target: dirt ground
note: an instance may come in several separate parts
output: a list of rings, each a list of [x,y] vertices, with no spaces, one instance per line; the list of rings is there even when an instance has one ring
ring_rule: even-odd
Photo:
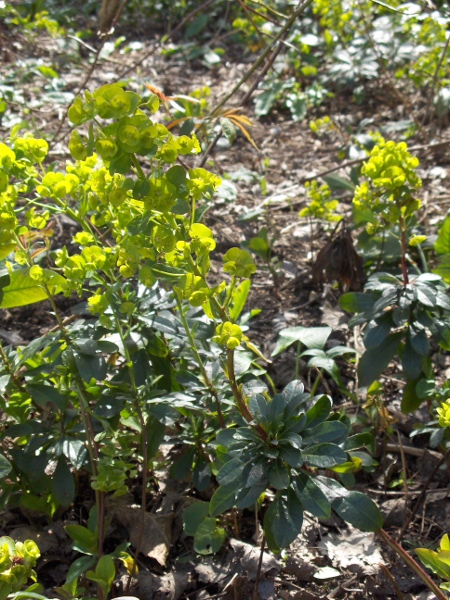
[[[343,142],[335,132],[319,138],[308,128],[309,117],[298,124],[286,113],[275,110],[263,121],[254,117],[252,100],[241,111],[253,121],[252,133],[258,152],[241,135],[231,146],[222,138],[209,157],[206,167],[222,176],[229,187],[214,200],[204,222],[214,230],[217,242],[212,271],[220,269],[222,255],[230,248],[252,238],[264,225],[274,240],[275,278],[258,258],[259,269],[253,279],[249,307],[263,310],[251,323],[249,335],[269,357],[281,328],[298,325],[332,325],[332,339],[361,348],[362,341],[348,325],[349,316],[338,307],[339,290],[332,282],[320,284],[312,278],[312,257],[328,240],[332,230],[298,217],[306,202],[304,181],[343,164],[336,157]],[[430,600],[434,597],[415,574],[397,560],[376,535],[360,533],[336,518],[324,523],[307,517],[301,535],[281,557],[265,552],[259,569],[261,533],[253,512],[245,511],[227,526],[232,539],[213,557],[196,557],[191,540],[182,533],[181,514],[186,505],[186,484],[172,481],[162,470],[149,498],[148,513],[156,513],[171,542],[169,554],[142,553],[139,576],[128,591],[142,599],[223,599],[236,600],[288,598],[299,600],[402,598],[406,600]],[[408,437],[416,423],[430,420],[426,409],[404,417],[399,409],[402,384],[395,364],[383,380],[386,387],[386,405],[394,433],[384,438],[377,457],[381,465],[358,478],[357,486],[377,501],[385,517],[385,527],[395,538],[419,499],[420,504],[402,539],[405,549],[434,545],[450,528],[449,467],[433,472],[440,454],[429,450],[427,436]],[[222,98],[251,65],[255,56],[240,57],[232,48],[220,65],[207,69],[198,60],[187,64],[181,52],[163,56],[153,37],[147,38],[139,28],[127,34],[127,42],[140,41],[142,47],[127,54],[114,51],[94,68],[88,86],[91,90],[120,78],[128,68],[129,88],[141,91],[146,80],[168,94],[188,94],[205,86],[211,87],[210,106]],[[58,66],[59,75],[67,81],[65,91],[77,91],[89,68],[90,50],[70,40],[64,45],[43,34],[31,44],[25,36],[3,31],[3,76],[21,89],[26,103],[17,106],[17,120],[25,108],[36,129],[56,132],[67,107],[61,104],[32,105],[42,92],[43,78],[29,81],[21,77],[20,63],[31,58]],[[0,532],[16,539],[36,538],[43,556],[38,565],[38,576],[49,592],[64,582],[68,567],[76,556],[63,526],[87,516],[82,481],[78,506],[57,515],[53,523],[23,511],[13,510],[0,516]],[[447,212],[450,197],[448,145],[433,145],[450,139],[449,129],[430,125],[409,142],[421,160],[420,175],[423,179],[421,223],[429,233]],[[363,118],[371,118],[370,130],[407,118],[416,118],[425,99],[417,98],[415,116],[393,96],[385,81],[373,82],[366,106],[357,106],[346,91],[337,92],[311,119],[327,114],[340,123],[355,127]],[[24,344],[56,325],[46,302],[35,306],[0,312],[0,337],[5,344]],[[107,537],[112,547],[132,536],[137,527],[132,511],[116,505]],[[294,378],[296,356],[288,350],[278,357],[267,367],[278,389]],[[336,403],[356,417],[363,415],[362,408],[341,394],[332,380],[324,377],[322,389],[331,394]],[[51,159],[63,163],[69,157],[67,120],[51,150]],[[55,244],[69,243],[72,233],[70,223],[60,222]],[[339,192],[342,212],[351,216],[351,192]],[[342,373],[350,390],[354,389],[354,368],[342,363]],[[447,378],[450,360],[445,354],[441,357],[442,379]],[[69,315],[74,301],[61,298],[58,307]],[[229,106],[238,107],[248,87],[244,86]],[[404,470],[408,484],[394,485]],[[158,535],[149,518],[147,536]],[[78,63],[70,60],[70,51],[82,54]],[[251,213],[264,205],[262,215],[252,220]],[[115,595],[124,591],[125,574]],[[303,367],[305,386],[312,385]],[[335,172],[348,176],[349,167]],[[252,594],[258,578],[258,597]],[[426,482],[425,498],[418,497]],[[194,167],[201,158],[191,160]]]

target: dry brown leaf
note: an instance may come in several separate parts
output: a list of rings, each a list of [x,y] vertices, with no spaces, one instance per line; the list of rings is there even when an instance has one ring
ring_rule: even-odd
[[[147,512],[145,514],[143,529],[141,536],[141,512],[140,508],[119,506],[112,509],[112,515],[115,520],[128,531],[129,538],[132,545],[136,548],[141,537],[140,552],[145,555],[156,560],[161,566],[165,566],[169,552],[171,543],[171,531],[173,519],[173,513],[167,514],[155,514]]]

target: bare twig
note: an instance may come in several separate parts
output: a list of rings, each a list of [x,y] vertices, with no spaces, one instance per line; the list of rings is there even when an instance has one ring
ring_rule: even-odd
[[[253,593],[253,600],[257,600],[258,598],[258,588],[260,577],[261,571],[264,552],[265,542],[265,537],[263,536],[261,543],[261,547],[259,559],[256,576],[255,585]]]

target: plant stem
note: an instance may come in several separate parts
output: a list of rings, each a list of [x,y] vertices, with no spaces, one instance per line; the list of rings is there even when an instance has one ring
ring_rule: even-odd
[[[435,595],[438,600],[448,600],[448,598],[432,580],[429,576],[413,558],[384,530],[380,529],[377,533],[404,561],[422,580]]]
[[[190,343],[190,348],[200,369],[204,383],[213,397],[215,402],[220,425],[223,430],[226,427],[224,418],[221,410],[220,401],[216,390],[208,376],[206,369],[196,347],[195,341],[188,323],[180,300],[177,295],[177,302],[180,318]]]
[[[403,282],[405,286],[409,283],[409,279],[407,269],[406,257],[407,253],[406,230],[405,220],[403,216],[400,217],[401,239],[401,266],[402,268]]]

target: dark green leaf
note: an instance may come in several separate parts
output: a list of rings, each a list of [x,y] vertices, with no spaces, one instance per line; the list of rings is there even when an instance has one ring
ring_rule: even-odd
[[[187,535],[193,536],[199,526],[208,515],[209,513],[209,503],[206,502],[196,501],[188,507],[183,511],[183,526],[184,530]]]
[[[45,408],[49,402],[53,403],[60,411],[64,412],[67,406],[68,398],[59,392],[54,386],[42,384],[31,384],[26,387],[32,398],[41,408]]]
[[[385,315],[387,316],[377,321],[371,321],[366,328],[363,339],[364,344],[367,349],[377,348],[387,337],[390,332],[391,328],[390,315]]]
[[[416,352],[411,343],[408,336],[405,343],[402,355],[402,362],[403,370],[408,380],[413,380],[417,379],[420,375],[422,371],[421,364],[422,366],[422,357]]]
[[[73,476],[64,457],[59,456],[56,468],[52,478],[52,492],[57,502],[64,507],[68,507],[73,502],[75,494],[75,484]]]
[[[377,531],[382,528],[383,522],[382,515],[374,502],[364,494],[356,491],[346,491],[345,496],[335,499],[332,503],[332,507],[341,518],[355,527],[363,531]]]
[[[209,506],[209,512],[212,517],[216,517],[223,513],[227,510],[235,505],[235,500],[238,489],[236,486],[231,486],[227,487],[223,486],[220,486],[213,495],[210,501]]]
[[[6,457],[1,454],[0,455],[0,478],[3,480],[10,473],[12,469],[12,465],[10,463],[6,458]]]
[[[348,431],[346,425],[339,421],[329,421],[322,423],[313,428],[309,428],[303,432],[303,440],[307,445],[318,444],[329,442],[341,443],[347,436]]]
[[[258,482],[250,487],[246,487],[239,491],[236,496],[235,505],[238,509],[242,509],[250,507],[254,505],[258,500],[262,494],[266,491],[268,483],[267,477],[264,477],[263,481]]]
[[[293,490],[289,489],[287,492],[282,494],[278,492],[275,498],[269,506],[264,516],[264,530],[269,549],[273,552],[277,552],[282,548],[286,547],[293,542],[301,530],[303,519],[303,508],[296,494]]]
[[[322,491],[315,483],[311,476],[305,473],[300,473],[293,483],[293,487],[298,496],[301,503],[304,509],[318,518],[325,519],[329,518],[331,514],[331,504]]]
[[[343,310],[352,313],[363,313],[371,310],[376,300],[375,296],[371,294],[359,292],[349,292],[339,297],[339,304]]]
[[[328,468],[346,462],[347,458],[347,454],[337,445],[330,443],[324,443],[311,446],[304,450],[303,453],[304,462],[312,466],[322,468]]]
[[[416,381],[408,381],[404,389],[401,404],[401,409],[402,413],[407,414],[412,412],[417,409],[424,400],[424,397],[422,397],[417,394],[416,387],[419,383]]]
[[[377,348],[367,350],[361,357],[358,367],[358,371],[359,383],[361,387],[367,387],[381,375],[397,352],[402,338],[402,333],[395,333],[389,335]]]
[[[307,411],[306,415],[307,419],[307,423],[305,424],[308,429],[316,426],[321,423],[327,419],[330,413],[332,406],[332,402],[329,396],[323,395],[318,398],[314,405]]]
[[[416,333],[411,331],[411,344],[414,350],[421,356],[428,356],[430,349],[430,345],[426,334],[424,330],[422,330]]]
[[[217,527],[216,518],[205,518],[196,531],[194,537],[194,550],[199,554],[210,554],[218,552],[226,538],[226,534],[224,529]]]
[[[277,460],[269,469],[268,474],[269,481],[270,485],[276,489],[284,489],[288,487],[290,482],[290,476],[288,471],[282,461]]]

